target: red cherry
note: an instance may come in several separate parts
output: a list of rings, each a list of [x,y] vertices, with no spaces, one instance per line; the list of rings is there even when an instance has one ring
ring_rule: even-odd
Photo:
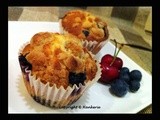
[[[122,49],[123,45],[122,43],[118,51],[116,53],[117,44],[115,40],[116,45],[115,49],[114,56],[113,56],[109,54],[104,55],[101,60],[101,64],[100,62],[102,70],[101,73],[102,71],[101,77],[99,81],[106,83],[112,82],[111,81],[116,79],[117,77],[118,79],[119,74],[119,70],[122,68],[123,64],[123,62],[121,58],[117,57],[118,54],[121,49]]]
[[[101,60],[101,63],[99,64],[104,65],[110,65],[112,62],[114,58],[114,57],[109,54],[107,54],[103,56]],[[123,62],[121,58],[117,57],[116,58],[115,60],[111,66],[113,66],[119,69],[120,70],[122,68],[123,64]]]
[[[101,76],[100,81],[106,83],[110,83],[111,81],[116,79],[116,77],[117,79],[119,75],[119,71],[116,67],[108,65],[103,66],[102,64],[102,71],[100,72],[102,72]]]
[[[116,58],[112,65],[113,66],[119,69],[120,70],[122,68],[123,64],[123,62],[121,58],[117,57]]]
[[[109,54],[107,54],[103,56],[101,60],[101,64],[109,64],[107,65],[111,64],[112,60],[113,60],[113,56]]]

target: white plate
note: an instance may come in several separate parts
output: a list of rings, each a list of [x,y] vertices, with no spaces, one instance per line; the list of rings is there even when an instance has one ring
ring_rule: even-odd
[[[55,32],[59,32],[59,24],[52,22],[9,22],[9,43],[8,41],[9,47],[9,60],[8,62],[9,66],[8,71],[9,69],[8,94],[9,99],[8,102],[8,112],[11,113],[136,113],[152,103],[152,76],[150,75],[139,66],[122,52],[119,53],[119,57],[123,58],[124,66],[130,67],[130,70],[137,69],[141,71],[143,76],[141,83],[141,87],[137,93],[132,93],[128,92],[123,98],[119,98],[114,96],[110,94],[109,90],[109,86],[103,85],[99,83],[95,83],[91,88],[89,88],[83,96],[69,108],[63,109],[55,109],[44,106],[34,101],[27,92],[22,80],[21,71],[18,62],[18,51],[21,45],[26,42],[30,40],[30,39],[35,33],[44,31]],[[96,56],[99,61],[103,55],[107,53],[113,54],[114,50],[114,47],[109,41],[103,48]],[[97,107],[99,108],[86,108],[88,106]]]

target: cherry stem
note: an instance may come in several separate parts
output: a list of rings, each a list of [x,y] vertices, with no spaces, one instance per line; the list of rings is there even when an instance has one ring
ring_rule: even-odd
[[[124,44],[120,44],[122,45],[120,46],[118,51],[116,55],[117,57],[118,55],[118,54],[122,48],[123,48]]]
[[[123,48],[124,44],[120,44],[122,45],[119,47],[118,53],[117,51],[116,55],[114,55],[114,57],[110,65],[111,67],[114,62],[118,54],[122,48]]]
[[[113,40],[115,44],[115,46],[114,57],[116,55],[117,47],[117,41],[115,39]]]
[[[124,45],[132,47],[138,49],[145,50],[151,52],[152,52],[152,49],[144,47],[139,45],[129,44],[125,43],[127,44],[124,43],[121,43],[117,42],[117,44],[124,44]],[[115,41],[116,40],[110,39],[111,41]]]

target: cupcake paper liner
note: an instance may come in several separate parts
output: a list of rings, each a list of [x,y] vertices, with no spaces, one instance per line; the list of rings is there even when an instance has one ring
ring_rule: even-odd
[[[83,40],[82,42],[84,47],[85,47],[95,55],[99,52],[104,45],[109,41],[107,40],[101,42],[93,41]]]
[[[31,75],[31,70],[27,70],[27,68],[24,69],[26,70],[23,70],[24,68],[25,67],[20,64],[20,65],[22,72],[24,80],[25,85],[28,92],[33,98],[34,100],[43,105],[51,107],[59,108],[64,107],[70,105],[79,99],[82,95],[86,89],[87,89],[93,84],[100,78],[100,65],[97,63],[98,70],[96,75],[94,79],[93,80],[89,80],[86,84],[86,81],[83,86],[80,82],[79,87],[76,84],[71,87],[72,86],[68,86],[65,90],[63,86],[62,86],[59,88],[56,87],[56,84],[55,84],[52,86],[49,85],[49,83],[43,84],[40,79],[33,75]],[[21,52],[24,47],[21,47],[19,52],[19,56]],[[27,43],[23,45],[23,46],[28,44]],[[26,72],[23,72],[24,71]]]

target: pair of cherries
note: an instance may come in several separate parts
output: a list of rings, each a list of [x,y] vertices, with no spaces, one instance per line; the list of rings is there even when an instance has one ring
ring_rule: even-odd
[[[115,40],[116,45],[115,52],[114,51],[114,56],[113,56],[109,54],[104,55],[102,58],[100,63],[102,71],[100,72],[102,72],[101,77],[99,81],[105,83],[109,83],[119,77],[119,73],[121,68],[122,68],[123,64],[123,62],[121,58],[117,57],[117,56],[119,52],[121,48],[122,50],[123,44],[121,45],[117,53],[116,54],[117,43]]]

